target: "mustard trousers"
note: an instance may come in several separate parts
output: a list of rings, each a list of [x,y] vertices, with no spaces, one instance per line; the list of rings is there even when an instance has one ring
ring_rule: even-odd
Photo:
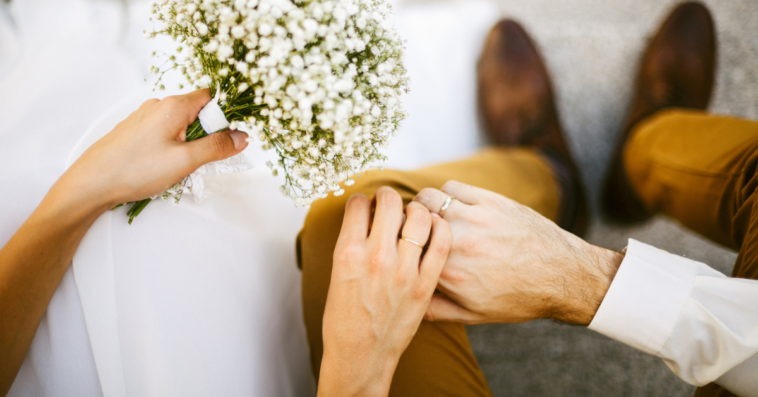
[[[649,212],[662,211],[674,217],[686,226],[721,244],[741,250],[732,276],[758,278],[758,211],[754,217],[752,211],[758,196],[752,194],[758,184],[758,176],[754,176],[758,160],[758,123],[696,112],[675,110],[661,112],[639,124],[625,146],[623,156],[628,178]],[[553,221],[558,215],[561,200],[559,186],[547,161],[535,150],[519,148],[490,148],[468,159],[411,171],[374,171],[364,174],[343,196],[324,199],[313,204],[297,240],[298,261],[303,273],[302,294],[304,315],[314,376],[318,377],[322,353],[322,320],[331,274],[333,252],[342,222],[346,200],[350,195],[360,192],[370,197],[380,185],[393,187],[407,203],[424,187],[440,188],[447,180],[456,180],[499,193],[533,209]],[[463,324],[424,321],[399,362],[390,390],[390,396],[490,396],[491,392],[471,348]],[[731,395],[715,384],[698,389],[697,396]]]

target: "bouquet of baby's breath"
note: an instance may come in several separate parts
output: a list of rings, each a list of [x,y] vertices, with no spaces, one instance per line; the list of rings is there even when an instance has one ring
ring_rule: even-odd
[[[154,22],[159,26],[159,30],[146,32],[145,36],[168,35],[179,43],[176,54],[163,54],[166,58],[164,66],[151,68],[158,76],[157,87],[163,89],[162,78],[168,71],[177,70],[195,87],[208,87],[217,97],[208,105],[221,109],[230,129],[245,128],[262,141],[265,149],[275,149],[279,156],[278,164],[269,163],[275,176],[281,169],[286,179],[281,191],[298,205],[305,205],[332,192],[337,195],[344,193],[339,184],[353,185],[356,174],[386,159],[379,151],[396,132],[404,115],[399,98],[407,89],[407,80],[402,62],[403,44],[388,22],[389,6],[381,0],[160,0],[153,5]],[[192,189],[189,177],[160,196],[177,202],[183,193]],[[215,132],[203,129],[202,116],[187,129],[187,141],[194,140]],[[149,203],[149,199],[134,204],[129,211],[130,221]]]

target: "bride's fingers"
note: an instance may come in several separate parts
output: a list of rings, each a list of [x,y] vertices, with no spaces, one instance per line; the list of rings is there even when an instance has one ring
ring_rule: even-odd
[[[197,118],[199,113],[205,105],[209,103],[212,98],[209,89],[200,89],[178,97],[186,100],[186,113],[188,120],[188,125],[194,122]]]
[[[167,122],[171,125],[177,126],[181,125],[185,127],[190,125],[197,119],[200,112],[211,100],[211,96],[208,89],[200,89],[184,95],[167,96],[157,103],[159,114],[156,120],[161,123]],[[167,131],[174,132],[170,127]]]
[[[380,242],[386,247],[395,247],[397,237],[401,227],[403,212],[403,202],[401,197],[394,189],[384,186],[378,189],[375,194],[376,208],[371,228],[370,237],[373,241]]]
[[[359,193],[353,195],[348,199],[340,233],[340,240],[351,241],[365,241],[368,236],[368,231],[371,214],[371,201],[364,195]]]
[[[239,153],[246,148],[248,144],[247,140],[248,136],[247,133],[240,131],[221,131],[182,145],[187,152],[192,166],[196,169],[202,165],[212,161],[218,161]]]
[[[418,261],[427,242],[432,224],[432,218],[428,210],[422,205],[418,203],[412,202],[406,207],[405,214],[407,218],[402,228],[398,242],[398,252],[400,257],[406,265],[411,266],[418,267]]]
[[[420,264],[420,276],[424,284],[434,286],[438,284],[439,278],[442,270],[447,260],[452,244],[452,232],[448,223],[437,215],[433,215],[431,233],[429,246]]]

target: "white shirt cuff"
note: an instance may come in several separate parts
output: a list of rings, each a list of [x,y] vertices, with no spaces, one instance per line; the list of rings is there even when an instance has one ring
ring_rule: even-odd
[[[693,287],[696,273],[691,260],[671,254],[630,238],[625,257],[602,303],[589,327],[591,329],[649,354],[656,355],[670,336],[672,329],[684,306]]]

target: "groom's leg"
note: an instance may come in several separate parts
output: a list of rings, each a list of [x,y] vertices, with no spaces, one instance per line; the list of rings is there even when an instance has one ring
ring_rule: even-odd
[[[674,109],[662,111],[640,123],[635,129],[625,145],[623,153],[623,163],[629,183],[648,213],[664,212],[691,229],[716,242],[735,249],[745,249],[753,222],[758,224],[758,214],[753,216],[753,208],[758,202],[758,195],[755,191],[758,184],[758,122],[710,114],[699,111]],[[757,269],[751,272],[758,276],[758,266],[750,264]],[[734,276],[741,277],[736,266]]]
[[[560,194],[556,182],[546,161],[534,151],[525,149],[488,149],[469,159],[408,172],[396,171],[374,171],[366,173],[354,186],[347,188],[344,196],[324,199],[313,204],[298,238],[298,256],[303,273],[302,295],[305,321],[311,352],[313,374],[318,377],[323,350],[322,339],[322,320],[331,274],[333,252],[341,226],[346,200],[352,194],[361,192],[371,197],[380,186],[390,186],[398,191],[407,203],[424,187],[440,188],[447,180],[456,180],[502,194],[530,207],[551,219],[556,219],[560,203]],[[399,362],[390,391],[390,396],[422,396],[426,395],[467,396],[490,396],[489,388],[470,346],[463,324],[441,322],[437,323],[424,321]]]
[[[700,111],[671,110],[661,112],[641,123],[632,134],[624,147],[623,164],[631,186],[648,213],[665,212],[691,229],[719,243],[740,250],[731,276],[758,280],[758,159],[758,122],[708,114]],[[696,391],[696,397],[729,396],[733,394],[712,383]]]

